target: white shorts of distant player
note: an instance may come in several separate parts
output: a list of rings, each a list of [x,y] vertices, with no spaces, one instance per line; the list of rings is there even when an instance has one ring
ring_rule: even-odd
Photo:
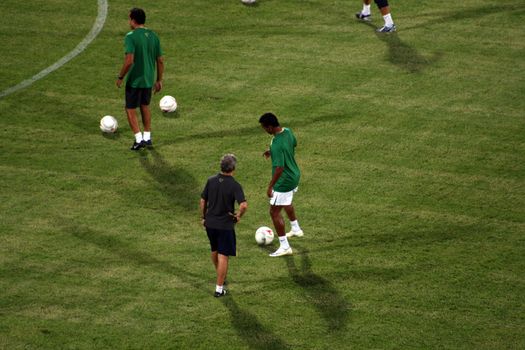
[[[292,204],[293,196],[295,192],[297,192],[298,188],[297,186],[294,190],[287,192],[281,192],[273,191],[273,194],[270,200],[270,204],[274,206],[287,206]]]

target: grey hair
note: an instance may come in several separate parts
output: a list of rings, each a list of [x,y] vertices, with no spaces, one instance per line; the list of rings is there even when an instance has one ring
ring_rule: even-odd
[[[220,163],[221,171],[225,173],[229,173],[235,170],[236,166],[237,160],[234,154],[225,154],[221,159]]]

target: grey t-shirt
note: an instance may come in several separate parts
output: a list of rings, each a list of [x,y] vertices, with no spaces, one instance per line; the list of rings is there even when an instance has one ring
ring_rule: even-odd
[[[236,200],[239,204],[245,201],[245,196],[241,185],[231,176],[226,176],[219,173],[209,178],[201,195],[201,198],[207,201],[207,208],[205,220],[205,224],[206,228],[229,230],[234,228],[234,223],[233,218],[229,213],[234,213]]]

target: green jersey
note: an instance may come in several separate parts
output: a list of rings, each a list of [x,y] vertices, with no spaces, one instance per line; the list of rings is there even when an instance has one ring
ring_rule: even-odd
[[[156,61],[158,57],[162,56],[162,52],[158,36],[152,31],[146,28],[137,28],[127,34],[125,38],[125,54],[134,54],[134,62],[127,75],[127,85],[136,88],[152,88],[156,79],[155,78],[155,73]]]
[[[270,147],[270,150],[272,162],[272,176],[273,176],[277,167],[283,167],[283,173],[275,184],[273,189],[278,192],[288,192],[293,190],[298,186],[300,178],[300,171],[295,159],[295,148],[297,144],[297,140],[291,130],[287,128],[283,128],[281,132],[273,136]]]

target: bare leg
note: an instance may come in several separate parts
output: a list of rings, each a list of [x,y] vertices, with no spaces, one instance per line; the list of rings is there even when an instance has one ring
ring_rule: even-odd
[[[282,206],[272,206],[274,205],[270,206],[270,213],[274,226],[279,237],[281,237],[285,235],[285,227],[284,220],[281,214],[281,210]]]
[[[213,251],[212,253],[211,251],[211,260],[217,272],[218,264],[218,253],[217,251]]]
[[[216,284],[220,286],[222,286],[223,285],[226,278],[226,276],[228,268],[229,257],[225,255],[219,254],[218,253],[217,266],[217,280]]]
[[[288,205],[290,206],[284,206],[284,209],[290,221],[294,221],[297,220],[295,212],[293,205]]]
[[[385,6],[385,7],[380,8],[381,15],[384,16],[389,14],[390,12],[389,6]]]
[[[144,131],[148,132],[151,131],[151,113],[148,105],[141,105],[140,107],[143,125],[144,125]]]
[[[137,118],[137,114],[135,109],[126,109],[126,111],[128,122],[134,134],[136,134],[140,132],[140,130]]]

